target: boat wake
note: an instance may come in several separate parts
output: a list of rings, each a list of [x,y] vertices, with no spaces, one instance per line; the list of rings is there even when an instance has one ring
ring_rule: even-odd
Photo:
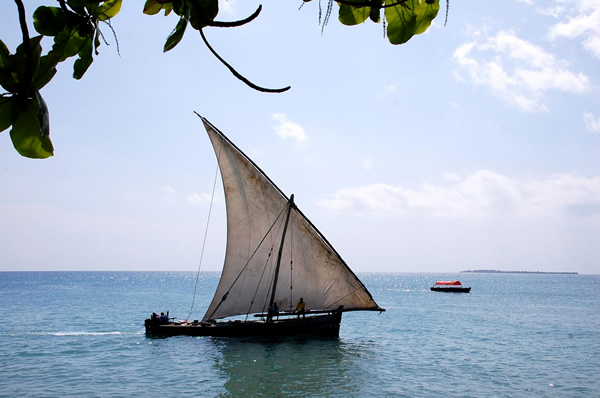
[[[120,331],[98,332],[73,332],[61,331],[59,332],[55,332],[43,333],[45,334],[53,336],[57,336],[62,337],[66,336],[71,337],[76,336],[93,336],[116,335],[124,335],[129,333],[118,332]]]

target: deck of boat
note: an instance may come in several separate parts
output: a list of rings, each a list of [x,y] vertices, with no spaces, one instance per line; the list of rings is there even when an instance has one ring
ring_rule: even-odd
[[[293,317],[286,319],[276,319],[268,323],[262,320],[258,321],[240,321],[200,322],[171,322],[167,325],[153,324],[149,318],[145,321],[146,334],[152,336],[174,336],[178,335],[223,337],[270,336],[283,336],[306,335],[338,337],[342,315],[340,311],[323,315],[309,316],[297,318]]]
[[[471,287],[463,287],[453,286],[439,287],[434,286],[430,287],[431,292],[432,291],[442,292],[461,293],[469,293],[471,289]]]

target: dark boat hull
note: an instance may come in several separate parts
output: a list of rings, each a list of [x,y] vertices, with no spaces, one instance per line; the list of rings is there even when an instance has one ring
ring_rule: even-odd
[[[197,336],[230,337],[244,337],[248,336],[257,337],[310,335],[335,337],[339,336],[339,332],[342,314],[340,311],[334,313],[303,318],[294,318],[278,320],[268,323],[261,321],[233,321],[209,323],[171,323],[167,325],[153,325],[149,318],[145,323],[146,335],[153,336],[174,336],[178,335]]]
[[[460,293],[469,293],[471,289],[471,287],[457,287],[453,286],[443,287],[437,287],[434,286],[430,287],[431,291],[443,292]]]

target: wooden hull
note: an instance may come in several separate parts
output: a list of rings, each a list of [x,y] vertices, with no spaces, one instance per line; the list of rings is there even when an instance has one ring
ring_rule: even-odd
[[[469,293],[471,289],[471,287],[456,287],[452,286],[444,287],[437,287],[434,286],[430,287],[431,291],[443,292],[462,293]]]
[[[145,323],[146,335],[153,336],[174,336],[178,335],[199,336],[230,337],[244,337],[248,336],[257,337],[310,335],[335,337],[339,336],[339,332],[342,314],[340,311],[334,313],[303,318],[294,318],[278,320],[268,323],[261,321],[232,321],[209,323],[171,323],[167,325],[154,325],[148,318]]]

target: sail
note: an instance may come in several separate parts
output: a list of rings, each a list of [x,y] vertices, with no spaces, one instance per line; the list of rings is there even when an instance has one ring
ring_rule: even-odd
[[[202,118],[218,159],[225,193],[227,220],[227,246],[222,274],[214,297],[203,320],[216,319],[232,316],[267,311],[272,293],[278,252],[280,248],[288,206],[292,206],[288,227],[284,242],[274,299],[280,310],[293,310],[298,300],[302,297],[306,303],[306,310],[320,310],[337,309],[340,305],[346,310],[380,310],[370,293],[322,235],[302,213],[254,163],[207,120]]]

